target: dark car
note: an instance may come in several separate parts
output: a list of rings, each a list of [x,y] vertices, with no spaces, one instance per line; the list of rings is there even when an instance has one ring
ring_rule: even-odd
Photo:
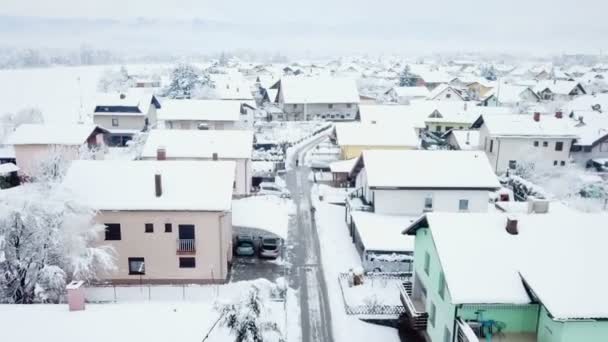
[[[265,237],[261,239],[259,253],[259,257],[262,258],[275,259],[280,255],[280,251],[281,241],[279,238],[269,237]]]
[[[236,239],[235,247],[234,251],[236,256],[254,256],[256,251],[255,246],[254,240],[252,235],[243,234],[237,236]]]

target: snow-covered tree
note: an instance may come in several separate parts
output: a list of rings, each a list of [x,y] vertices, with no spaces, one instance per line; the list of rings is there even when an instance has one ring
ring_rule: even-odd
[[[99,152],[99,147],[92,148],[85,144],[79,147],[76,151],[70,147],[58,146],[51,147],[47,154],[36,162],[34,166],[34,172],[31,176],[33,181],[45,183],[55,183],[60,182],[70,166],[72,160],[76,159],[87,160],[91,160],[96,159]]]
[[[6,113],[0,116],[0,143],[11,132],[15,129],[22,124],[34,124],[43,123],[44,119],[42,113],[38,108],[31,107],[22,109],[15,113]]]
[[[176,99],[205,98],[213,91],[209,90],[214,88],[213,82],[206,72],[202,72],[197,68],[190,64],[181,63],[174,68],[171,73],[171,82],[164,92],[165,97]]]
[[[416,86],[416,77],[415,75],[411,73],[409,65],[406,65],[399,75],[399,86],[403,87],[407,87]]]
[[[265,301],[267,298],[262,294],[259,285],[253,284],[244,294],[238,302],[222,306],[220,309],[221,316],[220,325],[229,329],[232,334],[235,337],[234,342],[261,342],[266,340],[279,341],[284,341],[283,335],[277,323],[268,319],[267,309],[265,307]]]
[[[62,300],[66,283],[72,280],[93,281],[100,272],[107,272],[115,268],[114,250],[108,246],[95,246],[94,242],[104,230],[104,226],[94,223],[95,211],[72,198],[70,192],[58,185],[32,183],[0,193],[0,303],[56,303]]]
[[[496,71],[493,65],[486,65],[481,68],[481,76],[487,80],[492,81],[498,80],[497,79]]]
[[[123,66],[119,69],[106,69],[101,77],[98,82],[98,91],[103,92],[125,92],[129,87],[133,86],[133,79],[128,73],[127,69]]]

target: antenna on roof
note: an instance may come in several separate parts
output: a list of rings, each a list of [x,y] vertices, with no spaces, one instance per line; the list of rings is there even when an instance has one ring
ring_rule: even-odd
[[[80,124],[84,123],[83,118],[83,108],[82,89],[80,76],[78,76],[77,79],[79,91],[79,102],[78,119],[78,123]]]

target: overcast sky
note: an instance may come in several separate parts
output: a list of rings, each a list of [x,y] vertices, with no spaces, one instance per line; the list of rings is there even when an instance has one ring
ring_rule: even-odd
[[[195,18],[240,24],[263,25],[276,25],[276,31],[291,32],[289,24],[294,23],[302,30],[318,31],[321,38],[324,29],[330,37],[339,33],[339,40],[355,41],[362,35],[373,45],[385,39],[387,44],[392,44],[402,38],[404,44],[417,44],[422,48],[440,49],[444,45],[452,49],[460,46],[464,49],[486,50],[515,49],[560,52],[597,52],[601,49],[608,49],[608,1],[600,0],[421,0],[308,0],[304,1],[282,0],[174,0],[168,1],[140,0],[0,0],[0,14],[15,16],[132,19],[137,17],[187,20]]]

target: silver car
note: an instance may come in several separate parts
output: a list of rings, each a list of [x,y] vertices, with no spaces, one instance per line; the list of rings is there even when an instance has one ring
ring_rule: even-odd
[[[274,259],[278,258],[280,254],[281,242],[280,238],[269,237],[265,237],[261,239],[259,250],[259,257],[262,258]]]

